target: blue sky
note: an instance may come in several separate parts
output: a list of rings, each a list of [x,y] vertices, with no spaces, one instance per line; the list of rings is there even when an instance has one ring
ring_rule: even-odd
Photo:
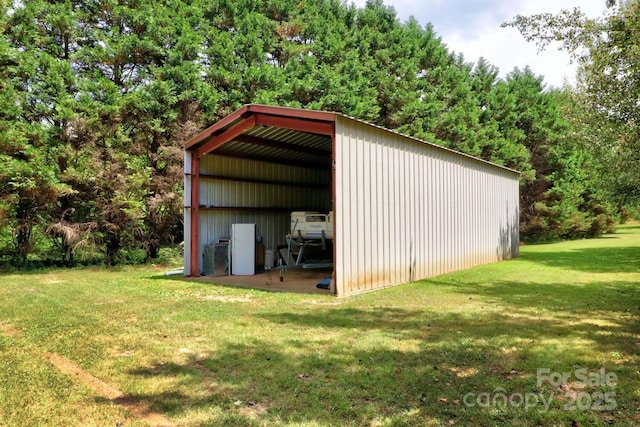
[[[394,7],[400,21],[405,22],[412,14],[423,26],[429,22],[433,24],[435,31],[452,52],[462,53],[468,62],[476,62],[480,55],[499,68],[502,77],[517,67],[521,69],[528,65],[536,74],[544,76],[546,85],[561,87],[566,78],[569,84],[575,84],[575,66],[570,63],[568,54],[558,51],[557,45],[550,46],[539,54],[534,43],[527,43],[517,30],[510,28],[501,28],[500,24],[511,19],[517,14],[528,15],[547,12],[556,13],[563,9],[572,9],[577,6],[590,17],[601,16],[605,10],[605,0],[420,0],[383,0],[385,4]],[[365,5],[366,0],[349,0],[355,5],[361,7]]]

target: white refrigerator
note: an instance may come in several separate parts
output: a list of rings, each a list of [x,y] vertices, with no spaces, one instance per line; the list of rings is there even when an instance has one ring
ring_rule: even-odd
[[[256,224],[232,224],[230,246],[231,244],[231,274],[236,275],[255,275],[255,269],[256,233]]]

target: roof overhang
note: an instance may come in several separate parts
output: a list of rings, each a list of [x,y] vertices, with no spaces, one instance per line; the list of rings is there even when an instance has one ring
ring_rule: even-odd
[[[194,153],[197,158],[213,153],[224,155],[272,161],[293,162],[299,165],[325,167],[330,164],[331,154],[331,140],[335,131],[336,113],[250,104],[242,107],[186,142],[185,149]]]
[[[185,144],[185,149],[192,152],[198,158],[210,154],[292,165],[303,167],[325,169],[331,167],[332,155],[332,141],[335,135],[337,116],[354,121],[431,146],[435,149],[461,156],[520,176],[520,172],[479,158],[387,129],[336,112],[332,112],[253,104],[247,104],[224,118],[194,137]]]

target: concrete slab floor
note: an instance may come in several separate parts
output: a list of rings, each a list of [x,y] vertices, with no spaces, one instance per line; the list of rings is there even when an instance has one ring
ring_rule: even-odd
[[[266,270],[258,273],[252,276],[201,276],[194,279],[196,280],[234,286],[267,290],[281,292],[288,292],[330,295],[330,290],[317,288],[316,285],[323,279],[332,276],[333,269],[291,269],[283,272],[284,282],[279,281],[280,274],[279,270]]]

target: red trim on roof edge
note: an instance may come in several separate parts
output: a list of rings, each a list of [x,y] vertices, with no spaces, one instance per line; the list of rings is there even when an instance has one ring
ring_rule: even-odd
[[[333,134],[333,122],[327,122],[304,119],[287,116],[277,116],[266,114],[255,114],[256,125],[261,125],[286,129],[314,134],[328,135],[329,136]]]
[[[310,110],[288,107],[271,106],[256,104],[247,104],[248,111],[259,113],[305,119],[331,122],[335,122],[335,117],[337,113],[317,110]]]
[[[252,128],[256,125],[256,115],[251,115],[230,127],[218,136],[214,136],[195,150],[196,156],[199,158],[207,154],[226,143],[241,135],[246,131]]]
[[[196,150],[201,151],[199,145],[208,139],[212,137],[212,135],[239,120],[254,115],[260,115],[265,114],[289,119],[293,120],[298,119],[314,121],[319,124],[326,122],[335,123],[337,113],[313,110],[307,110],[295,108],[263,105],[255,104],[247,104],[206,129],[185,143],[185,150]],[[326,128],[320,125],[313,125],[306,130],[308,133],[318,133],[325,134]]]
[[[248,105],[246,105],[227,116],[222,119],[213,125],[207,128],[203,131],[194,137],[189,140],[185,145],[185,149],[189,150],[192,146],[202,141],[212,135],[213,133],[231,123],[241,117],[248,109]]]

